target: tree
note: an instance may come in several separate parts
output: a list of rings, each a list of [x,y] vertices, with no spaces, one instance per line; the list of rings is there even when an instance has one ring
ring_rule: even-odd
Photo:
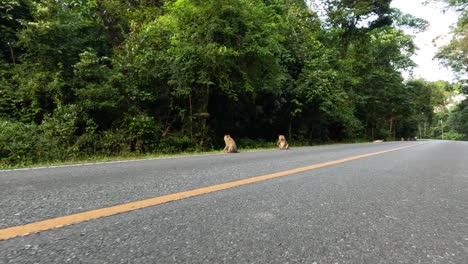
[[[458,76],[461,82],[467,82],[468,62],[468,0],[447,0],[449,7],[453,8],[459,12],[459,17],[456,25],[452,31],[453,35],[451,41],[446,45],[440,48],[435,58],[439,59],[443,65],[451,68]]]
[[[447,121],[447,126],[449,131],[454,132],[459,134],[456,139],[467,140],[468,140],[468,100],[465,99],[460,103],[451,111]]]
[[[452,69],[458,79],[459,85],[466,89],[468,81],[468,74],[467,76],[468,68],[468,0],[445,0],[449,7],[458,11],[459,17],[456,25],[452,31],[453,35],[451,41],[446,45],[440,48],[435,58],[439,59],[442,64]],[[466,106],[468,102],[468,98],[465,98],[450,114],[448,118],[448,126],[454,131],[461,134],[460,139],[467,139],[467,133],[466,126],[468,118],[468,114],[466,110]],[[467,95],[468,93],[466,90],[462,91]]]
[[[0,3],[1,40],[0,49],[0,120],[8,129],[0,130],[0,138],[14,141],[15,148],[0,146],[0,159],[8,164],[98,155],[113,155],[131,152],[174,152],[221,147],[223,134],[232,134],[241,147],[275,140],[278,134],[287,134],[290,141],[302,143],[362,139],[412,137],[418,132],[428,135],[422,127],[434,120],[432,110],[435,105],[446,105],[436,94],[445,95],[450,85],[420,81],[404,83],[400,71],[415,66],[410,58],[415,49],[412,38],[404,33],[400,27],[423,30],[427,22],[390,8],[390,0],[343,1],[324,0],[325,20],[308,7],[308,0],[151,0],[138,1],[104,0],[11,0]],[[31,158],[13,156],[16,150],[20,153],[31,152]],[[36,137],[23,136],[28,129],[35,132]],[[46,155],[43,146],[54,151]],[[7,44],[12,38],[14,45]]]
[[[21,55],[21,51],[16,45],[18,39],[16,34],[24,27],[22,21],[27,21],[31,19],[31,3],[26,0],[7,0],[0,2],[0,61],[2,62],[15,64],[17,60],[17,57]]]

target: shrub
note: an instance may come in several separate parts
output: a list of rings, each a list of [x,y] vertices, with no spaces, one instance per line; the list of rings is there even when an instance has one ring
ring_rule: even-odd
[[[166,137],[161,139],[159,143],[159,151],[165,153],[174,153],[183,151],[187,150],[191,143],[189,137],[185,135],[184,136],[170,135]]]
[[[463,140],[465,139],[463,134],[451,131],[444,133],[444,139],[449,140]]]
[[[4,120],[0,120],[0,165],[4,165],[8,166],[16,164],[29,164],[38,161],[37,152],[37,144],[40,142],[38,125],[32,124],[26,124],[21,122]]]
[[[266,141],[262,139],[260,140],[255,140],[248,138],[242,138],[238,140],[237,143],[238,148],[245,149],[265,148],[270,148],[275,147],[276,140],[269,141]]]

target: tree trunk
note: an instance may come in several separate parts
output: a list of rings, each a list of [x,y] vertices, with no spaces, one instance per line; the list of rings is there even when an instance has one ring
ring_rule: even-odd
[[[10,44],[9,42],[8,44],[10,51],[12,62],[14,65],[16,62],[16,61],[15,57],[14,52],[11,45]]]
[[[390,118],[389,131],[389,136],[392,137],[393,131],[393,124],[394,118],[392,118],[394,117]]]
[[[421,138],[422,132],[421,124],[418,124],[418,133],[420,138]]]
[[[427,121],[425,121],[424,124],[424,138],[427,138]]]
[[[190,115],[189,119],[190,121],[190,140],[193,145],[193,115],[192,100],[191,93],[189,96],[189,101]]]
[[[207,125],[207,120],[209,116],[208,110],[209,98],[210,93],[209,92],[209,85],[205,85],[207,86],[202,90],[201,100],[199,108],[197,115],[199,119],[200,129],[200,147],[204,147],[203,146],[205,142],[206,133],[208,128]]]
[[[290,141],[292,138],[292,119],[294,118],[290,118],[290,121],[288,131],[288,137]]]

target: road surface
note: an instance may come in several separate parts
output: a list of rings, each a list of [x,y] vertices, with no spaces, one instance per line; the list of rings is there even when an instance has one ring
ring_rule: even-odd
[[[418,141],[295,148],[285,151],[273,150],[227,154],[108,163],[27,170],[0,171],[0,239],[0,263],[356,263],[468,263],[468,142],[430,141]],[[137,210],[128,210],[105,217],[103,212],[111,211],[136,201],[150,203]],[[90,214],[89,221],[77,220],[80,213]],[[24,235],[20,232],[30,225],[33,234]],[[52,226],[39,228],[41,221],[47,222]],[[160,197],[178,197],[173,200],[161,201]],[[231,184],[228,188],[222,189],[225,183]],[[58,218],[65,222],[58,225]]]

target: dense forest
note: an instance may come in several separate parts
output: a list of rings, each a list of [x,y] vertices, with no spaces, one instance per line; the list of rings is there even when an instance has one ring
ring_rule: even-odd
[[[410,57],[417,51],[412,36],[405,33],[404,29],[419,32],[427,28],[427,22],[390,7],[391,0],[322,0],[318,6],[302,0],[1,0],[0,5],[0,167],[92,157],[123,155],[130,153],[163,153],[223,149],[223,134],[229,134],[238,141],[238,146],[257,146],[264,142],[272,142],[282,133],[294,144],[303,144],[381,139],[422,138],[468,139],[468,99],[448,109],[453,94],[468,93],[466,78],[468,44],[467,29],[467,0],[446,0],[446,6],[459,11],[459,23],[455,26],[453,40],[436,54],[439,60],[458,74],[458,82],[430,82],[419,79],[405,81],[401,73],[416,66]]]

